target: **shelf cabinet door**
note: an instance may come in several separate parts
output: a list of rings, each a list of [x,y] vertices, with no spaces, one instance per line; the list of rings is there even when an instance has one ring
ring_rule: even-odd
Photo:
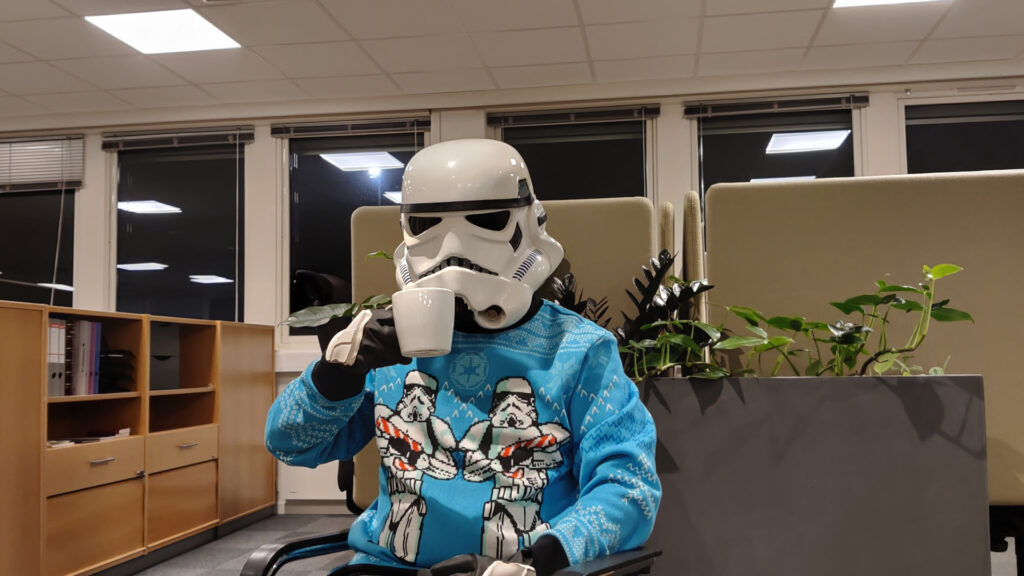
[[[48,498],[46,502],[46,575],[56,576],[96,570],[143,553],[143,480],[139,478]]]
[[[274,460],[265,447],[264,436],[266,416],[274,398],[273,328],[268,326],[221,323],[220,380],[219,384],[220,492],[220,518],[225,521],[275,504]]]
[[[161,546],[189,535],[196,530],[207,527],[218,520],[217,503],[217,467],[215,461],[210,461],[150,475],[148,481],[147,546]]]

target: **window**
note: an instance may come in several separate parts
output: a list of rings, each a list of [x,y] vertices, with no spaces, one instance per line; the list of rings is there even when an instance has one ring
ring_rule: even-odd
[[[290,241],[289,278],[294,280],[299,269],[334,276],[334,300],[342,302],[351,301],[351,216],[356,209],[363,206],[395,205],[399,204],[403,170],[408,161],[424,145],[429,119],[353,125],[336,125],[302,130],[297,127],[273,127],[272,132],[289,136],[289,223]],[[311,295],[292,282],[288,312],[293,312],[312,305]],[[291,334],[309,334],[313,330],[292,328]],[[381,246],[381,251],[390,252],[395,246]]]
[[[905,110],[906,124],[907,173],[949,172],[1024,168],[1024,101],[1013,101],[907,106]]]
[[[648,124],[658,113],[658,107],[569,112],[555,112],[491,115],[488,122],[500,128],[502,140],[516,148],[527,164],[537,197],[542,200],[555,200],[647,196],[647,150]]]
[[[119,311],[183,317],[243,321],[244,253],[244,183],[243,144],[237,140],[232,144],[185,146],[178,148],[159,147],[118,152],[117,217],[117,307]]]
[[[82,184],[84,162],[82,136],[57,136],[42,138],[0,139],[0,299],[66,306],[73,306],[73,263],[75,190]]]

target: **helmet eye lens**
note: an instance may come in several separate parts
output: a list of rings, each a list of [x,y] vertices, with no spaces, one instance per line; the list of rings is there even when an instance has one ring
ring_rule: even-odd
[[[408,216],[407,220],[409,229],[413,236],[417,236],[441,222],[441,218],[437,217]]]
[[[500,211],[477,214],[473,214],[465,216],[466,220],[476,226],[493,231],[499,231],[504,229],[510,220],[511,214],[509,210]]]

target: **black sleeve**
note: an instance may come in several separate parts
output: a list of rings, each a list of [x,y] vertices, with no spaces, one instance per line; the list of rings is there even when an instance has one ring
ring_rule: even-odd
[[[559,570],[567,567],[571,564],[559,540],[550,534],[546,534],[538,538],[527,550],[529,556],[532,560],[532,564],[538,576],[550,576]]]

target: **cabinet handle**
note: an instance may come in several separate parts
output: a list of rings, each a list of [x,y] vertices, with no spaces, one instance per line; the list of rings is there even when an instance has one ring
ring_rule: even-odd
[[[194,447],[199,445],[199,442],[191,442],[193,443],[180,444],[178,445],[179,449],[186,449]]]
[[[110,463],[115,461],[115,457],[109,457],[101,459],[90,460],[90,465],[93,466],[101,465]]]

